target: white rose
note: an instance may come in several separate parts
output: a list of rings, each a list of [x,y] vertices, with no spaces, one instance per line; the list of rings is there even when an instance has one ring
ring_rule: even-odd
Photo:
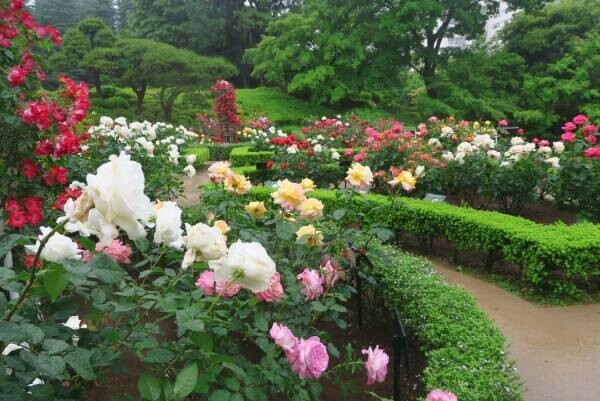
[[[104,116],[100,118],[99,124],[105,127],[109,127],[107,128],[113,127],[114,123],[113,119],[107,116]]]
[[[536,147],[537,146],[533,143],[526,143],[523,147],[524,152],[530,153],[534,151],[535,151]]]
[[[295,145],[293,145],[287,148],[287,153],[290,154],[296,154],[298,151],[298,147]]]
[[[66,259],[73,259],[77,260],[82,258],[81,252],[76,243],[71,240],[70,238],[58,233],[54,233],[47,242],[40,254],[41,259],[51,262],[60,263]],[[41,234],[37,237],[39,238],[35,245],[29,245],[25,246],[26,250],[31,254],[36,255],[40,246],[40,241],[49,234],[52,230],[51,228],[42,226],[40,229]]]
[[[195,154],[191,154],[186,156],[186,163],[190,165],[194,164],[196,162],[197,156]]]
[[[334,160],[338,160],[340,159],[340,155],[337,151],[333,151],[331,154],[332,159]]]
[[[421,165],[419,165],[415,170],[415,176],[421,178],[419,177],[423,177],[425,174],[425,167]]]
[[[556,153],[560,154],[564,152],[565,148],[565,146],[563,142],[559,141],[557,142],[553,142],[553,148]]]
[[[267,290],[269,288],[271,279],[276,273],[276,266],[273,260],[269,256],[263,246],[258,242],[246,243],[239,241],[232,244],[225,256],[220,259],[209,262],[209,267],[214,270],[214,277],[216,282],[228,282],[235,278],[234,282],[255,293]],[[236,278],[237,274],[241,275]]]
[[[437,148],[441,148],[442,146],[441,142],[436,138],[431,138],[430,140],[429,138],[428,144],[429,146]]]
[[[177,145],[181,145],[181,144],[185,143],[185,140],[181,138],[179,138],[175,140],[175,142]]]
[[[81,328],[87,328],[87,326],[84,322],[83,324],[77,315],[68,318],[67,322],[61,324],[73,330],[78,330]]]
[[[128,139],[132,137],[132,134],[128,127],[124,126],[117,125],[114,129],[115,133],[120,137],[126,139]]]
[[[447,137],[453,134],[454,132],[454,130],[450,127],[445,126],[441,128],[441,136],[443,137]]]
[[[121,153],[118,157],[114,155],[110,156],[110,161],[99,167],[96,175],[88,174],[86,191],[92,201],[96,211],[102,217],[96,216],[96,222],[122,228],[133,241],[147,236],[144,227],[152,215],[152,205],[149,199],[144,193],[144,175],[140,164],[131,160],[129,155]],[[109,245],[111,240],[116,238],[116,235],[109,239],[105,237],[103,243]],[[109,226],[108,231],[115,232]],[[104,233],[108,230],[103,229]]]
[[[545,163],[551,164],[552,167],[556,169],[560,168],[560,159],[557,157],[551,157],[543,161],[547,162]]]
[[[123,126],[127,125],[127,121],[126,118],[122,117],[119,117],[114,120],[114,122],[117,124]]]
[[[227,252],[227,246],[223,234],[218,228],[209,226],[203,223],[199,223],[193,226],[186,223],[186,235],[183,239],[186,249],[195,251],[195,260],[200,261],[208,261],[218,259],[224,256]]]
[[[453,161],[455,158],[452,152],[445,152],[442,154],[442,158],[445,160],[449,161]]]
[[[501,157],[501,153],[495,150],[490,150],[487,152],[487,156],[492,159],[499,160]]]
[[[183,170],[184,174],[188,177],[193,177],[195,176],[197,172],[193,165],[189,164],[191,165],[187,165]]]
[[[159,202],[154,205],[155,216],[156,214],[154,241],[155,244],[163,244],[173,248],[180,249],[183,244],[182,231],[181,227],[182,223],[181,216],[182,212],[175,202],[169,201],[167,202]]]
[[[538,153],[539,153],[545,156],[550,155],[552,152],[552,148],[548,146],[543,146],[538,149]]]
[[[512,137],[511,140],[511,145],[515,146],[516,145],[522,145],[526,142],[520,137]]]
[[[314,152],[316,153],[320,153],[322,150],[322,146],[319,144],[318,144],[314,146]]]

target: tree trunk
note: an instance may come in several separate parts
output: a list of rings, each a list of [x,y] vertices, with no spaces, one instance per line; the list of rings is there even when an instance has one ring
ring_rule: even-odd
[[[434,87],[435,77],[436,68],[434,63],[430,61],[426,61],[421,74],[425,85],[428,96],[432,98],[436,98],[437,92]]]
[[[145,84],[138,89],[133,88],[133,89],[136,94],[136,109],[135,111],[136,115],[140,115],[142,113],[143,109],[143,103],[145,96],[147,85]]]
[[[94,73],[94,80],[96,91],[96,95],[100,98],[102,98],[103,97],[102,86],[101,78],[99,70]]]

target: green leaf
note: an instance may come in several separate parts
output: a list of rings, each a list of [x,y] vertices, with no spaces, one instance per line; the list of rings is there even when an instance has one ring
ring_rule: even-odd
[[[190,340],[196,345],[201,348],[202,351],[207,352],[213,351],[214,344],[212,336],[208,333],[204,332],[196,332],[190,336]]]
[[[183,327],[192,331],[196,332],[200,332],[204,331],[205,327],[204,323],[202,320],[194,319],[179,324],[180,327]]]
[[[339,220],[345,216],[346,212],[346,210],[344,209],[338,209],[334,211],[333,216],[334,219]]]
[[[146,373],[142,373],[138,380],[137,384],[139,393],[141,394],[144,399],[154,401],[156,401],[160,399],[162,387],[160,381],[153,376]]]
[[[28,339],[27,332],[19,324],[3,321],[5,320],[0,320],[0,341],[7,343],[18,343],[24,341]]]
[[[77,348],[76,350],[67,354],[64,359],[69,366],[74,369],[76,373],[80,375],[84,380],[89,381],[93,380],[95,376],[92,367],[90,363],[90,352],[82,348]]]
[[[104,303],[106,300],[106,293],[100,288],[94,288],[91,293],[92,298],[95,303],[100,304]]]
[[[87,264],[91,269],[91,275],[98,278],[101,281],[107,284],[112,284],[117,283],[123,280],[126,274],[124,270],[111,258],[107,255],[103,254],[98,254]]]
[[[42,345],[45,350],[51,355],[54,354],[58,354],[63,352],[71,347],[68,343],[62,340],[52,339],[48,339],[44,340]]]
[[[149,247],[149,243],[147,239],[143,238],[141,239],[135,240],[134,243],[138,249],[139,251],[143,253],[147,251]]]
[[[258,313],[255,317],[254,322],[256,326],[259,330],[263,332],[267,332],[268,330],[268,325],[269,323],[267,319],[263,313]]]
[[[175,396],[180,397],[185,397],[190,394],[193,390],[195,386],[198,379],[198,368],[196,363],[193,363],[180,371],[177,376],[175,381],[174,388],[174,392]]]
[[[18,234],[11,234],[3,236],[0,239],[0,258],[4,257],[14,246],[16,242],[20,239],[24,238],[28,238],[26,236]]]
[[[172,352],[164,348],[158,347],[150,350],[146,356],[142,358],[142,361],[148,363],[166,363],[170,361],[174,356]]]
[[[52,265],[43,273],[44,284],[44,288],[49,296],[54,301],[60,296],[67,286],[69,282],[69,273],[65,271],[63,267],[59,265]]]
[[[213,392],[208,399],[208,401],[230,401],[231,397],[231,393],[229,391],[220,389]]]
[[[16,275],[14,271],[12,269],[4,267],[0,267],[0,287],[4,288],[7,284],[10,284]]]
[[[44,332],[41,329],[41,328],[36,325],[28,323],[22,323],[21,326],[27,335],[28,336],[28,340],[33,344],[37,344],[41,343],[45,336]]]
[[[41,373],[50,377],[51,378],[56,378],[61,375],[64,371],[66,367],[65,362],[62,357],[58,356],[49,356],[44,354],[40,354],[37,358],[37,366]]]
[[[225,385],[231,390],[236,392],[239,391],[240,387],[240,381],[235,378],[228,378],[224,380]]]
[[[317,312],[326,312],[327,310],[327,308],[322,302],[318,301],[314,301],[312,302],[311,303],[312,309]]]

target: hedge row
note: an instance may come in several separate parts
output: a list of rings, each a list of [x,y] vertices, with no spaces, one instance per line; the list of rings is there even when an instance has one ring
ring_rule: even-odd
[[[490,263],[502,259],[520,267],[521,280],[536,292],[577,297],[583,295],[583,291],[600,280],[600,226],[589,223],[568,226],[563,224],[542,225],[523,218],[490,211],[483,211],[441,203],[434,203],[410,198],[373,195],[354,196],[350,201],[330,190],[316,190],[313,195],[321,200],[330,211],[349,208],[362,212],[368,222],[385,222],[396,231],[408,233],[424,240],[442,236],[453,244],[456,249],[477,251],[487,253]],[[256,196],[267,199],[271,189],[257,186],[253,191]]]
[[[196,155],[196,160],[194,164],[197,167],[202,167],[207,161],[211,160],[211,156],[210,151],[207,147],[196,147],[192,148],[189,148],[185,150],[185,155],[189,155],[193,154]]]
[[[250,146],[240,146],[234,148],[231,152],[229,158],[232,166],[235,167],[250,166],[254,166],[258,164],[265,163],[272,159],[274,156],[274,151],[252,151]]]
[[[478,307],[473,297],[461,288],[450,286],[433,270],[430,262],[423,258],[400,252],[396,248],[371,241],[367,250],[367,255],[373,265],[371,272],[385,300],[398,309],[404,324],[416,335],[425,355],[427,366],[423,373],[423,380],[427,391],[438,388],[454,392],[460,401],[475,401],[488,400],[517,401],[522,399],[520,379],[505,355],[505,339],[489,319]]]

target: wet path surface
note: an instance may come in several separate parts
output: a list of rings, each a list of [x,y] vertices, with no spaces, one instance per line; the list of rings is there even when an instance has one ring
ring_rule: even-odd
[[[200,198],[200,191],[199,187],[206,184],[210,182],[210,179],[208,175],[207,166],[210,164],[206,164],[202,170],[198,168],[197,174],[193,177],[182,177],[183,186],[184,190],[184,196],[177,199],[177,203],[181,206],[192,206],[198,203]]]
[[[462,286],[476,298],[479,305],[497,325],[507,339],[509,351],[509,357],[517,362],[518,372],[524,382],[524,397],[526,401],[600,401],[600,304],[567,306],[561,307],[536,305],[482,280],[453,270],[449,264],[433,257],[433,262],[437,271],[447,278],[450,283]]]

